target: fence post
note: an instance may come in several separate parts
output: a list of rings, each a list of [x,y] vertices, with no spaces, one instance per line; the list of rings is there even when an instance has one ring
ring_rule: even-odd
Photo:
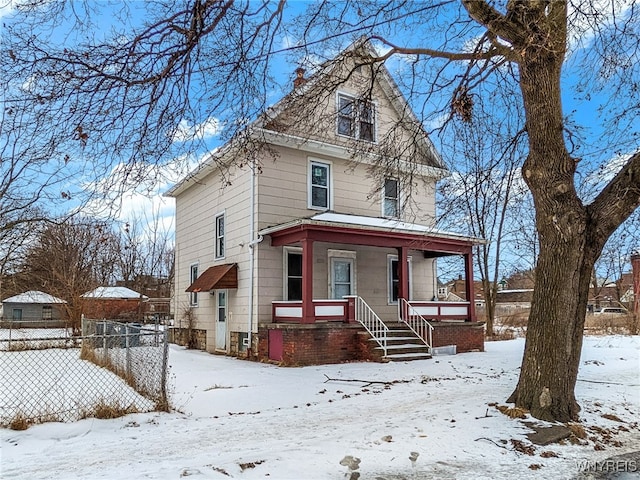
[[[128,324],[125,324],[125,338],[126,360],[126,373],[127,377],[131,378],[131,360],[130,337],[130,328]]]
[[[164,329],[163,334],[163,339],[164,343],[163,354],[162,370],[161,377],[161,406],[168,411],[170,407],[168,401],[166,385],[167,379],[168,357],[168,331]],[[158,340],[159,336],[156,332],[155,338]]]
[[[103,348],[103,359],[104,365],[107,365],[108,358],[107,349],[107,337],[106,335],[107,325],[106,321],[103,320],[102,324],[103,328],[102,327]]]

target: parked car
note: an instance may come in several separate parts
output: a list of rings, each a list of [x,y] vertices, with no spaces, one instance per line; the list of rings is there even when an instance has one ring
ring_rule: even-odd
[[[628,312],[625,308],[621,307],[605,307],[593,313],[596,315],[607,314],[616,314],[621,315],[628,314]]]

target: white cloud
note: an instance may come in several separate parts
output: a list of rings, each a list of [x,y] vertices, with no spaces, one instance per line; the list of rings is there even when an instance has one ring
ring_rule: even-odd
[[[569,29],[567,33],[568,39],[568,43],[570,51],[574,51],[579,48],[587,47],[593,40],[598,31],[611,26],[613,22],[620,21],[620,19],[626,18],[634,3],[634,0],[590,0],[587,2],[583,0],[576,0],[568,2],[568,9]]]
[[[0,19],[2,19],[6,17],[8,17],[16,13],[15,2],[12,0],[0,0]]]
[[[218,119],[214,118],[210,118],[199,124],[192,124],[183,119],[180,123],[174,135],[173,140],[177,142],[184,142],[196,139],[206,139],[211,138],[219,134],[223,128]]]
[[[584,180],[580,185],[581,195],[588,201],[592,201],[605,185],[609,183],[628,161],[632,154],[626,154],[613,157],[605,161],[594,170],[589,172],[585,175]]]

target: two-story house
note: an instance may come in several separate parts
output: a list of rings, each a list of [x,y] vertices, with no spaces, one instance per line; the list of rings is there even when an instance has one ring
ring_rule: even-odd
[[[372,358],[425,358],[433,347],[456,344],[458,351],[483,350],[484,326],[476,320],[473,302],[437,302],[436,258],[447,255],[459,255],[466,271],[466,298],[473,298],[472,246],[480,240],[436,229],[435,185],[447,172],[439,155],[385,67],[370,61],[375,53],[367,42],[358,41],[307,79],[300,68],[291,92],[248,128],[244,139],[231,142],[211,155],[198,169],[166,193],[176,199],[176,252],[173,338],[210,351],[287,364],[327,363]],[[418,346],[409,348],[416,337]]]

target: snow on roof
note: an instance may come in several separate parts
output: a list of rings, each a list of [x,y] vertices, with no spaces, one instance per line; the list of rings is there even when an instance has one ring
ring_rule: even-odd
[[[394,231],[401,231],[420,234],[429,234],[434,236],[465,240],[470,240],[476,243],[487,243],[482,239],[471,237],[456,233],[440,230],[429,226],[405,222],[395,219],[344,214],[340,214],[331,212],[324,212],[313,216],[309,218],[304,218],[262,230],[260,234],[267,234],[287,228],[291,226],[303,223],[331,223],[378,229],[382,229]]]
[[[143,299],[147,299],[148,297],[132,290],[126,287],[98,287],[93,290],[82,295],[83,298],[127,299],[138,299],[142,297]]]
[[[40,291],[29,291],[10,297],[4,300],[3,303],[23,303],[46,304],[56,304],[67,303],[65,300],[58,298],[44,292]]]

